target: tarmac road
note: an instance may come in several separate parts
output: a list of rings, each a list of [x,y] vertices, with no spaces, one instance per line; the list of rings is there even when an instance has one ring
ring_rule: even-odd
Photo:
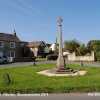
[[[3,64],[0,64],[0,68],[5,68],[12,67],[16,67],[20,66],[18,67],[24,66],[33,65],[33,62],[17,62],[13,63]],[[39,60],[35,62],[37,64],[35,65],[42,64],[52,62],[56,62],[54,61],[47,61],[43,60],[45,61],[41,60],[39,62]]]
[[[21,66],[19,67],[24,66],[33,65],[33,62],[16,62],[14,63],[4,64],[0,64],[0,68],[4,68],[13,67]],[[100,63],[98,62],[83,62],[84,67],[85,66],[89,66],[100,67]],[[39,60],[35,62],[37,65],[40,64],[48,63],[53,62],[51,63],[56,63],[56,61],[52,61],[51,59],[51,61]],[[80,65],[80,62],[78,62],[66,61],[66,65],[67,63],[70,64],[75,64]]]
[[[82,94],[78,93],[73,93],[69,94],[65,93],[66,94],[49,94],[45,96],[46,95],[38,96],[0,96],[0,100],[100,100],[100,93],[80,93]]]

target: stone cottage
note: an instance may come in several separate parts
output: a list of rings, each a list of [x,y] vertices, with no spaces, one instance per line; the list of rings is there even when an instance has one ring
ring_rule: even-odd
[[[1,33],[0,34],[0,56],[15,57],[13,58],[21,57],[21,50],[22,44],[28,45],[28,42],[23,42],[18,38],[16,33],[14,29],[14,33],[13,34]]]

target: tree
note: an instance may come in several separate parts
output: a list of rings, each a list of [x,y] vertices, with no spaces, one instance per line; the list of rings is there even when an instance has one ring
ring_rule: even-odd
[[[91,51],[99,52],[100,50],[100,40],[93,40],[89,41],[89,43],[87,45],[88,49]]]
[[[96,56],[96,60],[99,61],[100,61],[100,40],[93,40],[89,41],[89,43],[87,45],[89,51],[95,51]]]
[[[23,45],[21,49],[22,53],[22,57],[28,57],[30,52],[30,48],[28,46],[24,45]]]
[[[81,44],[83,45],[79,45],[81,46],[77,48],[77,54],[81,56],[85,55],[87,52],[87,46],[86,48],[85,44]]]
[[[73,40],[66,41],[64,42],[64,46],[65,50],[66,50],[70,53],[74,52],[73,51],[77,52],[77,48],[81,47],[80,46],[80,44],[77,40],[73,39]]]

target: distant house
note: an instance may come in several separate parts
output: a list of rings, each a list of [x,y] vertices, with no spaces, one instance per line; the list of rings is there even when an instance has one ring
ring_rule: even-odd
[[[46,43],[46,44],[50,49],[51,44]]]
[[[51,51],[55,51],[56,47],[56,45],[58,49],[59,45],[58,43],[54,43],[50,46],[51,50]],[[63,48],[62,49],[63,51],[63,55],[68,55],[70,53]]]
[[[59,44],[55,43],[53,43],[50,47],[52,51],[55,51],[56,45],[58,49]]]
[[[21,50],[22,44],[28,44],[28,42],[22,42],[17,36],[15,31],[15,29],[13,34],[0,33],[0,56],[15,57],[13,58],[17,57],[15,58],[20,57],[21,57]]]
[[[51,49],[51,47],[50,49],[51,44],[47,44],[46,42],[45,52],[43,53],[47,54],[50,53]]]
[[[43,41],[38,41],[34,42],[29,42],[28,44],[30,48],[30,50],[35,54],[33,55],[37,57],[38,56],[44,56],[51,51],[50,50],[50,49],[47,44]]]

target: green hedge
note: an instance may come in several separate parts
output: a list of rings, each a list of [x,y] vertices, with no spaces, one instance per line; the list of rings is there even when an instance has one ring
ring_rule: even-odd
[[[49,54],[51,55],[47,55],[46,58],[49,60],[57,60],[58,56],[58,54]]]
[[[34,57],[17,57],[19,58],[14,58],[14,62],[28,62],[35,61],[36,58]]]
[[[100,52],[97,52],[96,55],[96,60],[100,62]]]

